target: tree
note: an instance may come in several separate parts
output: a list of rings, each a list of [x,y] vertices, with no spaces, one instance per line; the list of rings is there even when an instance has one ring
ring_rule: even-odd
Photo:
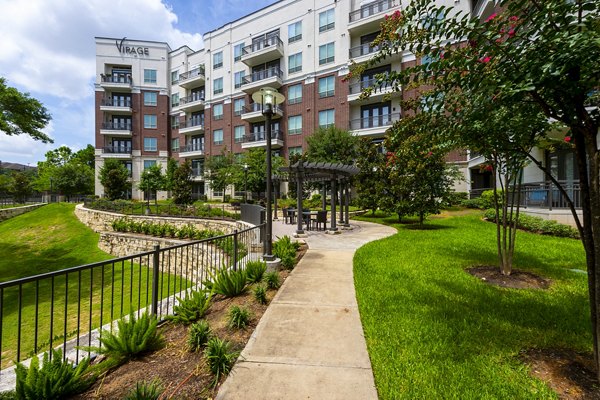
[[[7,86],[5,78],[0,78],[0,130],[9,136],[25,134],[30,136],[35,140],[39,140],[45,143],[53,143],[53,140],[47,135],[41,131],[48,123],[52,119],[46,108],[36,99],[30,97],[29,94],[20,92],[15,88]]]
[[[192,174],[192,169],[190,161],[186,160],[184,163],[179,165],[174,171],[172,175],[171,186],[173,202],[177,204],[185,205],[193,203],[192,194],[192,182],[191,178]]]
[[[437,6],[433,0],[415,0],[406,7],[403,13],[398,12],[387,18],[377,42],[381,50],[366,66],[353,69],[352,75],[358,74],[361,70],[401,51],[411,52],[419,57],[427,56],[428,62],[379,76],[377,84],[389,83],[393,87],[427,87],[430,93],[426,102],[428,108],[439,107],[452,117],[462,111],[464,103],[459,93],[470,99],[477,92],[483,101],[535,105],[547,118],[551,118],[567,127],[567,136],[574,147],[580,179],[582,215],[580,219],[568,194],[542,162],[528,153],[527,157],[542,169],[567,200],[580,233],[586,254],[590,308],[597,373],[600,380],[600,358],[599,353],[600,321],[598,314],[600,299],[600,154],[597,135],[600,122],[597,99],[588,96],[600,87],[598,64],[600,53],[600,2],[593,0],[566,1],[562,0],[500,0],[501,11],[493,14],[483,21],[455,12],[450,8]],[[462,41],[463,45],[455,45],[457,39]]]
[[[377,146],[373,145],[372,141],[367,138],[363,138],[359,143],[357,151],[357,166],[361,170],[356,176],[354,180],[354,185],[358,195],[357,201],[360,206],[365,209],[371,209],[373,215],[380,206],[384,192],[385,187],[383,174],[385,165],[385,156],[378,151]]]
[[[247,189],[253,193],[260,193],[266,191],[266,150],[262,148],[249,149],[250,150],[243,154],[242,160],[236,165],[236,174],[237,178],[235,184],[241,187],[246,186],[243,167],[244,164],[248,165],[247,180]],[[284,161],[282,157],[276,156],[272,156],[272,172],[277,175],[278,169],[284,165]]]
[[[94,184],[93,153],[94,148],[88,145],[86,149],[74,153],[69,147],[65,146],[46,152],[46,160],[38,163],[38,174],[33,183],[33,187],[39,191],[56,190],[69,197],[74,194],[88,194],[93,193]],[[92,151],[90,159],[90,147]]]
[[[32,190],[29,176],[22,172],[14,172],[12,175],[12,182],[10,188],[10,192],[13,196],[13,200],[18,203],[25,203],[28,197],[32,192]]]
[[[129,172],[123,163],[116,159],[106,159],[99,171],[99,180],[104,188],[104,195],[107,199],[111,200],[122,199],[126,197],[127,190],[131,188],[131,184],[129,182]]]
[[[157,197],[156,192],[164,189],[166,184],[165,177],[162,173],[162,166],[158,163],[147,168],[142,172],[138,186],[138,188],[146,193],[148,204],[149,205],[150,198],[150,194],[155,193],[155,203],[157,206]]]
[[[179,168],[179,164],[175,159],[171,158],[169,158],[167,162],[167,166],[165,176],[165,180],[166,184],[165,186],[165,190],[172,191],[173,189],[174,181],[175,179],[174,174],[175,176],[175,171]]]
[[[357,154],[357,148],[359,139],[348,131],[337,128],[332,126],[325,128],[319,128],[314,134],[307,138],[308,149],[307,150],[307,160],[315,162],[326,162],[346,164],[353,164]]]
[[[53,177],[53,183],[54,189],[67,196],[68,200],[73,194],[93,194],[94,190],[94,170],[85,164],[82,164],[78,161],[73,161],[58,168]]]
[[[89,143],[86,147],[76,152],[73,156],[74,159],[78,160],[81,164],[85,164],[93,170],[95,169],[95,148]]]
[[[223,201],[225,201],[225,191],[228,186],[235,183],[236,179],[238,179],[239,169],[235,167],[235,161],[234,154],[224,149],[220,155],[207,157],[205,163],[205,176],[210,182],[211,187],[215,191],[223,191]]]

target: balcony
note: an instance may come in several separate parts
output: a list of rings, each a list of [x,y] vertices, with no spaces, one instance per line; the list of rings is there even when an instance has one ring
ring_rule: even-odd
[[[265,63],[279,58],[284,55],[284,50],[283,43],[279,37],[280,36],[270,36],[253,42],[252,44],[242,48],[242,52],[241,61],[248,66],[251,67]]]
[[[349,13],[349,20],[348,29],[352,35],[377,30],[381,21],[382,21],[386,12],[395,8],[399,10],[400,8],[400,0],[381,0],[362,5],[360,8]]]
[[[191,173],[192,180],[197,181],[205,180],[203,175],[205,170],[202,168],[192,168],[192,175]]]
[[[100,110],[106,112],[110,112],[116,114],[132,114],[131,99],[129,98],[102,98],[100,105]]]
[[[366,43],[361,45],[353,47],[349,49],[349,58],[356,63],[360,63],[368,61],[371,57],[371,55],[379,51],[379,46],[372,46],[371,43]]]
[[[179,74],[179,86],[189,89],[200,86],[205,83],[205,69],[203,65],[185,73]]]
[[[259,90],[264,87],[271,87],[277,89],[281,87],[283,74],[282,70],[278,67],[272,67],[261,71],[258,71],[242,78],[242,83],[241,90],[248,94],[251,94]]]
[[[127,90],[131,90],[132,86],[132,79],[130,73],[116,73],[114,74],[101,74],[101,87],[111,89]]]
[[[195,134],[204,133],[204,119],[191,119],[186,121],[179,126],[179,134],[190,135]]]
[[[185,97],[179,99],[179,103],[178,110],[187,112],[191,112],[203,110],[205,106],[205,101],[204,94],[203,93],[199,94],[195,94]]]
[[[392,86],[385,83],[377,85],[377,79],[373,78],[366,80],[362,80],[359,82],[350,83],[349,86],[348,103],[355,103],[366,104],[380,102],[385,95],[400,95],[400,93],[394,91]],[[368,99],[361,100],[360,97],[362,91],[369,87],[373,87],[373,91]]]
[[[101,150],[103,150],[102,155],[103,158],[112,158],[127,159],[131,159],[132,153],[132,148],[129,146],[106,146]]]
[[[105,135],[124,137],[132,137],[132,126],[131,122],[123,122],[119,123],[115,122],[103,122],[100,129],[100,134]]]
[[[241,119],[248,122],[258,122],[263,121],[267,118],[262,114],[262,105],[258,103],[252,103],[244,108],[244,110],[241,115]],[[272,118],[275,119],[281,118],[283,115],[283,110],[280,104],[273,107],[273,114]]]
[[[180,147],[179,154],[180,157],[192,157],[203,156],[204,154],[204,144],[202,143],[192,143],[187,145]]]
[[[356,136],[360,136],[379,137],[384,135],[386,130],[396,121],[400,120],[400,113],[390,113],[392,114],[387,114],[351,120],[349,126],[349,130]]]
[[[252,133],[244,137],[244,141],[242,144],[242,149],[259,148],[266,148],[267,143],[266,142],[265,133],[263,130],[262,132]],[[283,135],[282,131],[278,130],[273,130],[271,133],[271,145],[272,149],[275,149],[283,147]]]

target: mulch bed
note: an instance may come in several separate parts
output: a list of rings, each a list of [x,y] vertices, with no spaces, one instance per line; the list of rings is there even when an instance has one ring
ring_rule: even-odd
[[[487,284],[516,289],[546,289],[551,285],[551,280],[539,276],[530,272],[513,269],[510,275],[503,275],[500,271],[499,267],[495,266],[474,266],[465,270],[472,275],[480,279]]]

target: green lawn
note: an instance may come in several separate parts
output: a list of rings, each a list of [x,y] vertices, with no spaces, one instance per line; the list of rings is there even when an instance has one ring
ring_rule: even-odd
[[[584,252],[580,241],[518,232],[515,266],[553,279],[550,290],[514,290],[490,286],[466,273],[463,269],[475,265],[496,265],[495,225],[481,221],[481,214],[472,215],[435,219],[426,222],[426,229],[420,229],[415,225],[394,225],[399,231],[397,235],[365,245],[357,251],[354,261],[355,282],[360,312],[380,399],[431,399],[435,398],[486,399],[518,398],[523,399],[557,398],[544,383],[529,376],[527,368],[518,358],[520,350],[532,348],[565,348],[592,352],[586,274],[574,272],[569,269],[585,270]],[[360,217],[359,219],[391,223],[394,219]]]

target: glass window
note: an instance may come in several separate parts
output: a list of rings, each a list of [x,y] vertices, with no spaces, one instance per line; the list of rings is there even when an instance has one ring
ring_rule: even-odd
[[[293,54],[288,57],[288,73],[292,73],[301,71],[302,69],[302,52],[294,54]]]
[[[147,106],[156,106],[157,104],[157,93],[155,92],[144,92],[144,105]]]
[[[234,86],[236,89],[241,87],[243,82],[243,79],[245,75],[245,71],[239,71],[234,74]]]
[[[144,151],[150,151],[154,152],[157,151],[157,138],[144,138]]]
[[[235,126],[234,129],[234,139],[235,143],[239,143],[243,141],[245,134],[245,126],[243,125],[239,125],[241,126]]]
[[[214,53],[213,56],[213,69],[217,69],[223,66],[223,53],[221,50],[220,52]]]
[[[242,52],[243,46],[244,48],[244,42],[243,42],[234,46],[234,61],[238,61],[241,60]]]
[[[292,116],[288,117],[288,133],[289,135],[300,134],[302,131],[302,115],[295,115],[297,116]]]
[[[144,169],[147,169],[151,167],[156,165],[156,160],[144,160]]]
[[[179,106],[179,93],[175,93],[171,95],[171,107],[175,107]]]
[[[288,25],[288,42],[291,43],[295,42],[302,39],[302,21],[299,21],[292,24]]]
[[[179,142],[179,138],[174,138],[176,139],[172,139],[171,144],[171,150],[174,152],[179,152],[179,148],[180,146]]]
[[[144,83],[148,83],[155,84],[157,83],[157,71],[153,69],[144,69]]]
[[[299,84],[291,86],[288,89],[288,104],[294,104],[298,103],[302,101],[302,84]]]
[[[178,83],[179,79],[179,74],[178,70],[176,70],[171,72],[171,84],[175,84]]]
[[[221,77],[222,78],[218,78],[213,81],[213,92],[214,94],[218,94],[223,93],[223,78]]]
[[[333,126],[335,122],[335,110],[333,109],[327,109],[329,110],[324,110],[319,112],[319,127],[322,128],[326,128],[330,126]]]
[[[179,117],[177,116],[171,116],[171,128],[174,129],[178,129],[180,124]]]
[[[329,9],[329,10],[319,13],[319,32],[323,32],[334,28],[335,24],[334,13],[334,9]]]
[[[334,51],[335,53],[334,46],[334,42],[332,42],[327,44],[319,46],[319,65],[321,65],[335,61],[334,60]]]
[[[223,105],[224,104],[221,103],[213,105],[213,116],[215,120],[218,120],[223,119]]]
[[[322,78],[318,79],[318,83],[319,97],[321,98],[325,97],[334,96],[335,92],[335,76],[330,76]]]
[[[219,145],[223,144],[223,129],[213,130],[213,142],[215,145]]]
[[[238,116],[244,113],[245,101],[245,99],[244,98],[234,99],[234,115],[236,115]]]
[[[296,147],[289,147],[288,150],[288,154],[289,156],[296,155],[302,155],[303,150],[301,145]]]
[[[144,128],[151,129],[156,129],[157,127],[157,119],[156,115],[151,114],[147,114],[145,115],[144,116]]]

